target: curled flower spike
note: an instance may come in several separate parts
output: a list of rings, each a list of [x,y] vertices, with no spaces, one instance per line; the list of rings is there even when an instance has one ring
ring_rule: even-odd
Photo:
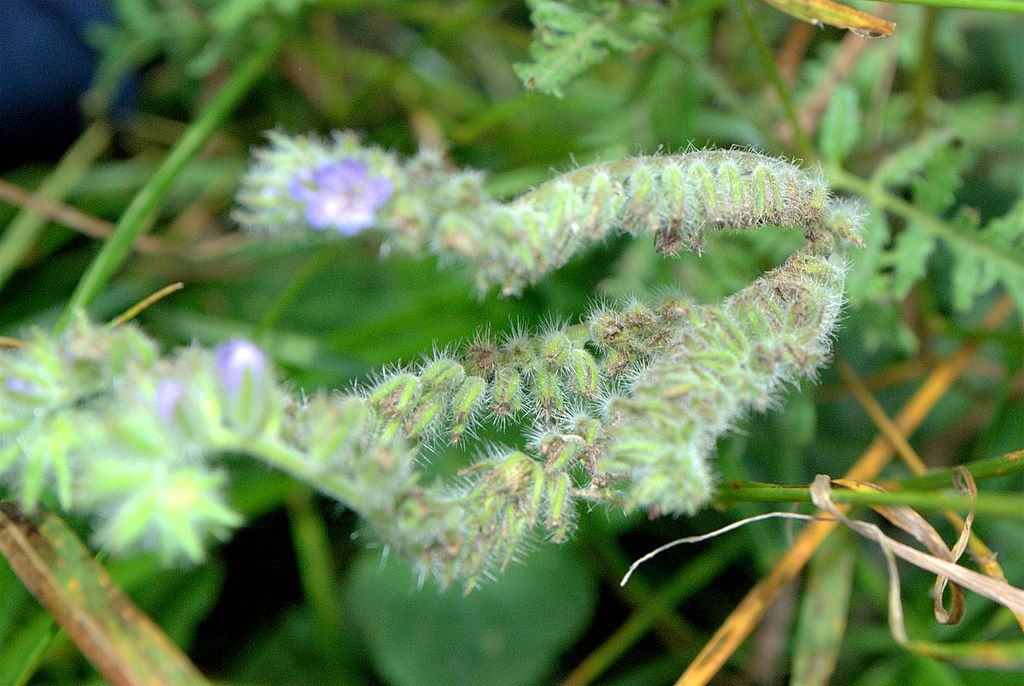
[[[334,228],[344,235],[352,235],[375,224],[377,210],[387,202],[392,192],[392,184],[385,176],[370,177],[366,163],[352,158],[324,164],[314,169],[302,168],[295,172],[289,183],[288,190],[292,198],[305,204],[305,214],[310,226],[316,229]]]
[[[550,324],[535,334],[519,328],[501,339],[482,334],[469,344],[390,371],[346,394],[292,394],[277,384],[269,358],[249,340],[234,339],[210,351],[194,346],[159,361],[156,345],[131,326],[100,327],[83,320],[64,338],[36,333],[22,349],[0,352],[0,479],[31,509],[46,490],[56,492],[63,506],[94,514],[100,525],[98,540],[114,550],[153,546],[169,558],[201,559],[204,541],[225,535],[240,519],[223,503],[224,474],[211,462],[221,454],[247,453],[315,487],[357,512],[389,549],[416,560],[420,572],[446,583],[463,578],[468,588],[499,571],[540,538],[563,541],[576,525],[576,501],[583,498],[660,514],[690,514],[708,502],[715,482],[714,444],[745,412],[767,410],[785,385],[810,376],[826,361],[843,298],[846,245],[855,244],[863,215],[857,205],[832,197],[823,178],[787,162],[746,151],[689,151],[678,155],[634,158],[576,169],[508,203],[489,198],[478,172],[451,170],[437,155],[423,154],[406,161],[342,133],[327,141],[274,133],[242,183],[235,219],[248,228],[269,231],[334,229],[345,236],[373,224],[381,230],[386,246],[457,259],[470,268],[481,288],[496,286],[511,295],[565,264],[578,251],[615,233],[648,234],[659,252],[700,251],[705,236],[722,231],[799,225],[807,243],[778,267],[718,304],[699,304],[671,294],[651,303],[602,304],[577,323]],[[479,446],[478,458],[449,481],[420,470],[421,455],[444,442]],[[477,426],[505,429],[510,422],[522,425],[515,444],[489,447],[472,434]],[[26,398],[20,379],[38,386],[40,398]]]

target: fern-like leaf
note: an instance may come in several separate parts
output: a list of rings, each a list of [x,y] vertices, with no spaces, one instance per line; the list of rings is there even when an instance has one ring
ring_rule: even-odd
[[[1019,204],[1006,215],[981,227],[975,212],[965,208],[952,212],[963,175],[970,162],[969,150],[950,132],[932,132],[888,157],[878,168],[869,185],[859,182],[839,184],[863,194],[880,210],[891,210],[907,219],[907,224],[895,237],[890,248],[881,252],[876,248],[886,241],[881,215],[872,212],[866,226],[869,243],[877,247],[855,254],[849,289],[851,302],[858,303],[904,297],[926,274],[929,259],[941,241],[953,257],[952,290],[954,306],[960,310],[968,310],[977,298],[1001,283],[1024,311],[1024,210]],[[909,187],[912,203],[907,203],[892,193]],[[937,216],[953,213],[953,217],[946,222]]]
[[[1019,201],[1007,214],[981,229],[967,218],[960,224],[964,237],[979,247],[976,252],[958,253],[953,272],[953,301],[956,308],[966,311],[976,299],[1001,282],[1013,298],[1019,310],[1024,312],[1024,268],[1020,265],[1024,259],[1024,201]]]
[[[532,62],[515,65],[516,73],[529,89],[560,97],[562,87],[585,70],[605,60],[611,51],[631,52],[657,37],[661,27],[662,17],[658,7],[643,6],[622,0],[529,0],[531,16],[535,29],[530,51]]]

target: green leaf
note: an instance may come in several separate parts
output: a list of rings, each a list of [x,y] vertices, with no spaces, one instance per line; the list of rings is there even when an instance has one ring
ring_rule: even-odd
[[[0,557],[0,649],[0,684],[6,685],[24,682],[35,670],[40,653],[48,647],[55,628],[53,621],[45,612],[41,610],[4,560]]]
[[[925,136],[913,144],[891,156],[879,166],[874,178],[875,183],[897,188],[909,185],[914,207],[931,215],[942,213],[954,204],[968,158],[965,148],[951,134],[936,133]],[[912,287],[925,276],[929,259],[935,250],[939,237],[926,222],[913,220],[896,239],[891,249],[879,256],[876,263],[879,269],[887,275],[891,294],[897,298],[904,298]],[[970,255],[957,251],[957,246],[951,246],[955,256]]]
[[[928,146],[932,157],[926,161],[915,159],[904,150],[893,155],[899,160],[891,165],[883,164],[870,184],[833,165],[829,173],[838,187],[856,192],[873,203],[878,210],[886,209],[908,220],[908,225],[893,249],[875,259],[879,277],[890,279],[896,296],[905,293],[923,274],[935,240],[941,238],[953,258],[954,305],[963,310],[971,306],[976,298],[998,283],[1003,284],[1020,309],[1024,307],[1024,214],[1020,203],[1004,217],[979,230],[972,210],[964,208],[950,221],[944,221],[934,215],[945,210],[954,200],[966,156],[951,139],[941,146]],[[881,179],[905,182],[909,179],[913,189],[915,203],[908,203],[880,186]],[[863,290],[855,291],[860,297],[870,290],[863,287],[873,281],[866,277],[866,264],[858,264],[855,282]],[[884,290],[876,299],[881,301],[885,296]]]
[[[659,35],[662,17],[657,7],[639,6],[620,0],[529,0],[531,16],[535,29],[530,51],[532,62],[515,65],[515,71],[528,89],[562,97],[561,87],[589,68],[604,61],[611,51],[632,52]]]
[[[891,291],[896,298],[903,298],[915,284],[925,276],[928,259],[934,251],[937,242],[935,236],[924,231],[917,230],[909,226],[905,231],[898,236],[892,250],[885,254],[881,264],[890,266],[892,270],[891,283]]]
[[[941,148],[949,146],[954,137],[953,132],[948,130],[932,131],[927,132],[916,141],[896,151],[884,159],[877,168],[872,178],[873,183],[886,187],[896,187],[905,185],[915,176],[921,173],[928,161],[934,157]]]
[[[461,589],[452,587],[441,593],[434,586],[413,590],[417,581],[406,563],[392,558],[382,565],[379,554],[367,553],[356,563],[345,585],[351,615],[361,628],[380,674],[394,686],[474,686],[506,686],[547,683],[546,675],[560,655],[585,628],[596,604],[596,586],[586,567],[565,548],[547,546],[531,554],[528,565],[512,565],[499,580],[485,584],[464,597]]]
[[[1024,276],[1019,271],[1008,268],[1004,263],[989,259],[982,253],[957,252],[954,265],[953,278],[953,303],[958,310],[966,310],[972,305],[975,299],[995,286],[997,282],[1002,282],[1014,300],[1019,310],[1024,311]],[[1018,259],[1024,259],[1024,201],[1018,201],[1017,205],[1002,217],[991,222],[982,229],[968,219],[959,222],[962,233],[998,253],[1017,256]]]
[[[790,686],[826,686],[834,671],[845,630],[853,577],[854,549],[849,544],[849,537],[832,535],[813,558],[808,574],[807,586],[802,599],[795,642]]]
[[[955,202],[955,194],[961,185],[963,172],[968,160],[965,148],[955,139],[951,139],[948,143],[935,149],[933,154],[925,160],[922,172],[911,180],[912,197],[915,205],[924,210],[937,213],[947,209]]]
[[[837,86],[823,117],[819,131],[819,143],[821,151],[825,158],[834,163],[839,164],[849,155],[861,136],[862,122],[856,90],[846,82]]]
[[[860,340],[865,351],[872,353],[883,349],[908,354],[914,353],[918,347],[918,341],[916,335],[903,318],[899,304],[891,302],[872,302],[868,301],[858,305],[847,322],[844,328],[856,332],[856,338]]]
[[[870,302],[877,302],[888,295],[886,280],[879,275],[881,268],[880,261],[884,257],[886,244],[889,239],[889,227],[883,212],[871,204],[866,209],[866,215],[862,230],[865,247],[851,252],[849,258],[850,264],[847,276],[847,298],[858,309]]]
[[[918,656],[913,656],[911,663],[901,674],[904,684],[929,684],[929,686],[961,686],[964,682],[953,667],[934,659]]]
[[[381,683],[372,677],[366,665],[366,657],[360,646],[351,622],[346,622],[342,627],[343,634],[330,653],[325,655],[321,648],[323,636],[320,632],[321,624],[315,612],[307,604],[288,608],[270,627],[265,627],[236,654],[231,659],[231,666],[228,670],[232,683],[247,684],[293,684],[362,686]]]

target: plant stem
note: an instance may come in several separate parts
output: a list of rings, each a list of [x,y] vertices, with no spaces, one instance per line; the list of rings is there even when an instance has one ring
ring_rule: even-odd
[[[295,489],[286,499],[287,510],[300,580],[305,596],[316,617],[317,631],[316,640],[326,663],[341,641],[342,612],[334,593],[335,579],[330,541],[322,518],[316,507],[312,492],[306,486]]]
[[[303,290],[316,275],[329,264],[333,256],[332,251],[322,247],[313,253],[290,281],[286,287],[270,306],[252,334],[254,339],[260,339],[275,326],[280,318],[291,304],[300,296]]]
[[[891,507],[901,505],[924,510],[934,510],[947,508],[965,511],[973,509],[976,513],[1018,518],[1024,518],[1024,500],[1018,495],[998,493],[982,493],[975,499],[965,496],[940,493],[909,491],[885,492],[865,492],[836,489],[832,491],[833,502],[858,505]],[[774,502],[787,503],[812,502],[808,487],[779,486],[771,484],[731,482],[723,484],[716,491],[716,501],[727,504],[733,502]]]
[[[97,158],[109,145],[111,134],[106,122],[96,121],[89,126],[68,150],[58,164],[39,186],[33,195],[38,198],[51,201],[58,201],[64,198],[90,169]],[[5,285],[31,248],[40,232],[47,225],[48,219],[24,207],[7,227],[0,242],[0,291]]]
[[[923,131],[927,123],[927,109],[929,105],[935,98],[936,81],[934,64],[935,36],[941,9],[933,7],[925,9],[925,20],[921,29],[922,32],[917,63],[913,76],[913,85],[914,103],[911,115],[911,124],[916,132]]]
[[[285,31],[276,28],[233,74],[170,150],[161,164],[135,196],[115,226],[114,231],[79,282],[55,327],[55,332],[60,332],[67,327],[75,310],[88,307],[111,278],[130,251],[133,243],[145,231],[147,219],[165,197],[177,177],[187,164],[192,160],[229,115],[234,110],[273,61],[284,41]]]
[[[268,464],[302,481],[315,487],[343,504],[350,509],[362,515],[364,511],[362,507],[365,499],[354,485],[340,478],[315,473],[310,462],[298,451],[275,438],[259,437],[249,442],[239,445],[231,445],[226,441],[222,447],[227,450],[252,453]]]
[[[884,0],[898,4],[910,4],[929,7],[986,10],[1002,11],[1024,13],[1024,3],[1020,0]]]
[[[968,463],[962,466],[970,472],[975,481],[1018,473],[1024,470],[1024,450],[1012,452],[998,457]],[[952,482],[953,477],[951,468],[918,477],[907,478],[893,485],[904,491],[930,490],[949,486]]]

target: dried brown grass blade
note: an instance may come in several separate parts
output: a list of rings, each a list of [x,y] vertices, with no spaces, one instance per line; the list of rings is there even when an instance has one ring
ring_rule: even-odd
[[[890,577],[890,625],[894,636],[902,645],[909,642],[903,621],[902,604],[900,600],[900,583],[895,561],[897,557],[954,582],[996,602],[1016,613],[1024,612],[1024,591],[999,580],[960,566],[955,563],[921,551],[886,536],[877,525],[867,522],[849,519],[831,500],[832,485],[831,478],[820,474],[810,486],[812,500],[818,508],[833,515],[838,520],[859,534],[877,542],[886,555]]]
[[[837,367],[845,383],[884,436],[891,442],[899,456],[914,474],[920,476],[928,472],[927,466],[889,418],[881,406],[870,393],[865,385],[848,364],[840,361]],[[1001,581],[1007,581],[996,555],[978,535],[972,531],[967,536],[967,546],[985,574]],[[944,513],[947,520],[961,531],[961,541],[964,537],[964,529],[969,530],[969,523],[954,511],[949,510]],[[1021,629],[1024,630],[1024,615],[1015,614],[1014,617]]]
[[[763,0],[768,4],[789,15],[816,24],[826,24],[853,31],[865,37],[890,36],[896,24],[831,0]]]
[[[906,532],[928,549],[933,555],[948,562],[955,563],[962,554],[970,534],[970,522],[962,529],[953,550],[949,549],[939,534],[923,516],[911,508],[903,506],[892,507],[872,506],[872,508],[895,526]],[[947,612],[943,604],[943,596],[949,580],[942,576],[937,576],[933,594],[935,617],[941,624],[956,625],[962,618],[965,609],[963,590],[954,583],[950,588],[951,610]],[[872,483],[844,480],[835,480],[832,485],[852,490],[878,492],[887,492],[882,488]],[[976,493],[973,480],[967,472],[972,497]],[[973,523],[973,512],[968,515],[968,521]]]
[[[184,282],[176,282],[164,287],[146,297],[134,305],[111,321],[108,326],[112,328],[124,324],[138,316],[144,310],[156,302],[179,290],[184,288]]]
[[[205,686],[210,684],[166,635],[121,592],[70,529],[57,515],[43,512],[28,515],[12,503],[0,501],[0,552],[26,587],[61,626],[99,673],[116,686]]]

